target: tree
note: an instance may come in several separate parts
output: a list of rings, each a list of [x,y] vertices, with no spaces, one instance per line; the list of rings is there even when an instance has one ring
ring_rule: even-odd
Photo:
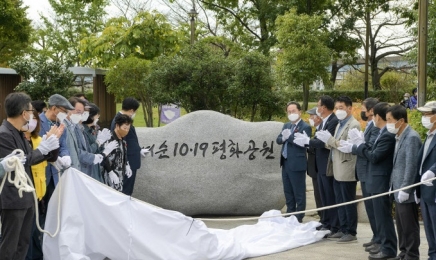
[[[42,25],[38,26],[33,36],[35,47],[31,55],[34,57],[41,55],[46,55],[47,59],[58,61],[69,66],[85,66],[89,64],[80,60],[81,53],[79,44],[81,40],[91,34],[100,32],[103,27],[103,19],[106,14],[104,9],[108,4],[108,0],[91,0],[87,1],[69,0],[48,0],[54,11],[53,17],[41,16],[42,21]]]
[[[237,61],[235,68],[234,84],[229,91],[233,100],[232,113],[236,118],[238,114],[238,106],[241,110],[245,108],[249,110],[250,121],[254,121],[256,115],[259,114],[259,110],[263,111],[263,116],[270,120],[273,114],[280,113],[282,112],[278,101],[279,99],[273,87],[274,83],[271,71],[271,64],[269,58],[256,51],[252,51],[245,54],[242,58]]]
[[[118,101],[120,101],[126,97],[131,96],[138,98],[141,103],[144,114],[144,118],[147,127],[153,127],[153,89],[149,83],[148,79],[150,72],[150,61],[134,57],[128,57],[128,58],[117,60],[112,68],[108,72],[105,77],[105,82],[108,86],[108,92],[113,93]]]
[[[111,63],[121,58],[132,56],[143,59],[151,60],[160,55],[168,55],[177,51],[179,47],[179,32],[173,29],[164,16],[156,12],[139,12],[135,18],[131,20],[125,17],[111,18],[105,25],[103,31],[86,38],[81,43],[81,47],[82,53],[81,57],[83,62],[91,62],[94,66],[109,67]]]
[[[26,49],[29,44],[30,36],[32,29],[30,23],[31,22],[26,16],[26,11],[27,7],[23,7],[23,3],[22,0],[2,0],[0,3],[0,65],[4,66],[16,56],[22,55],[24,49]]]
[[[194,45],[183,48],[177,55],[168,57],[162,56],[158,59],[154,65],[151,73],[150,80],[159,93],[156,96],[156,102],[163,104],[171,103],[179,105],[189,112],[200,110],[212,110],[224,113],[228,112],[230,107],[229,103],[230,97],[228,92],[228,88],[231,84],[232,75],[234,74],[234,67],[232,61],[224,56],[222,50],[212,46],[208,43],[198,42]]]
[[[25,59],[21,58],[11,62],[11,67],[23,78],[23,82],[18,85],[15,90],[26,92],[34,100],[47,100],[52,94],[59,94],[67,96],[68,88],[72,85],[74,78],[74,74],[70,71],[62,64],[58,61],[47,61],[44,56],[36,59]]]
[[[295,9],[292,9],[284,15],[277,18],[277,32],[278,45],[280,49],[278,56],[277,66],[278,72],[283,79],[290,84],[297,87],[303,86],[303,104],[302,109],[306,111],[308,107],[309,89],[309,85],[314,81],[321,78],[327,73],[327,69],[330,59],[330,52],[325,44],[327,35],[325,32],[320,30],[322,20],[321,16],[298,15]]]

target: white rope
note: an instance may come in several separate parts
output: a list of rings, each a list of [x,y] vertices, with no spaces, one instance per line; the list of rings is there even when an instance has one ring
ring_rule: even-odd
[[[19,149],[15,149],[12,153],[16,155],[9,158],[4,159],[9,167],[14,168],[15,173],[15,177],[12,181],[12,172],[6,172],[4,177],[0,186],[0,193],[1,195],[6,178],[10,183],[14,184],[18,191],[20,198],[24,197],[23,196],[23,192],[32,192],[33,194],[35,206],[36,224],[39,231],[47,234],[51,237],[55,237],[59,233],[60,227],[60,196],[61,192],[59,190],[58,194],[59,194],[57,214],[57,227],[55,233],[53,234],[41,228],[39,222],[39,217],[38,202],[35,190],[33,183],[28,174],[27,174],[21,161],[24,160],[25,155],[23,151]],[[58,182],[59,189],[61,189],[60,172],[58,169],[59,179],[59,184]]]
[[[351,201],[343,203],[308,210],[289,213],[275,215],[269,216],[258,217],[240,218],[223,219],[209,218],[195,218],[196,220],[207,221],[225,222],[230,221],[240,221],[255,220],[287,216],[305,213],[320,211],[338,207],[356,203],[367,200],[388,195],[393,193],[411,188],[426,183],[436,180],[436,177],[417,183],[398,189],[375,195],[364,198]]]

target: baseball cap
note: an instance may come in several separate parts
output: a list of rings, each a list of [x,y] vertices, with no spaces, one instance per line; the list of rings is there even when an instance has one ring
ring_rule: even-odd
[[[58,94],[53,94],[55,95],[50,96],[48,102],[49,105],[52,106],[57,106],[62,107],[68,110],[73,110],[75,109],[68,100],[64,97]]]
[[[311,109],[306,112],[311,115],[316,115],[316,113],[317,107],[315,107]]]
[[[431,102],[427,102],[424,106],[416,108],[421,112],[431,112],[435,111],[436,113],[436,101],[429,101]]]

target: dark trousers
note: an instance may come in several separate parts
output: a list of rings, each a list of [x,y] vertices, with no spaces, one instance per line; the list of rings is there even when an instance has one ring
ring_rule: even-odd
[[[365,200],[364,202],[365,208],[369,221],[370,225],[373,235],[371,241],[375,243],[380,244],[380,239],[377,235],[376,223],[375,220],[373,204],[372,200]],[[361,182],[361,188],[363,197],[365,198],[370,196],[370,194],[367,190],[367,187],[366,182]]]
[[[377,235],[380,238],[381,250],[383,253],[389,256],[396,256],[397,252],[397,239],[394,225],[392,215],[392,206],[391,201],[388,195],[383,196],[372,199],[373,203],[375,220],[376,221]],[[370,195],[376,195],[379,193],[373,193]]]
[[[25,259],[27,253],[30,240],[31,237],[32,225],[34,217],[34,206],[26,209],[2,209],[0,214],[2,223],[1,229],[2,239],[0,243],[0,260],[21,260]]]
[[[132,169],[132,176],[129,178],[124,178],[123,181],[123,186],[122,193],[127,194],[125,195],[131,196],[133,192],[135,182],[136,178],[137,169]]]
[[[333,180],[334,180],[332,176],[327,176],[324,174],[318,174],[317,181],[318,179],[318,186],[320,193],[323,208],[324,206],[330,206],[335,204],[335,199],[333,187]],[[339,223],[337,209],[333,208],[331,209],[324,210],[323,216],[324,222],[321,222],[325,228],[329,229],[333,232],[337,232],[339,228]]]
[[[429,260],[436,260],[436,204],[432,202],[428,203],[421,199],[421,209],[425,232],[428,243],[428,248],[429,246],[428,252]]]
[[[346,234],[350,234],[355,236],[357,231],[357,207],[356,203],[354,203],[349,205],[343,206],[337,208],[340,226],[340,231]],[[333,184],[334,188],[336,203],[337,204],[348,202],[356,199],[356,189],[357,181],[346,182],[334,180]]]
[[[313,178],[312,176],[312,182],[314,194],[316,206],[318,208],[322,207],[322,204],[320,192],[317,178]],[[319,211],[317,212],[320,218],[320,222],[323,223],[324,219],[323,218],[323,211]]]
[[[417,204],[413,202],[414,203],[396,203],[395,208],[395,215],[398,238],[399,248],[400,252],[400,256],[408,260],[419,260],[420,232],[419,222],[418,217],[418,208]]]
[[[26,260],[43,260],[43,253],[42,248],[41,233],[38,229],[36,225],[36,217],[34,217],[31,234],[31,238],[29,243],[29,247],[27,253]]]
[[[286,213],[290,213],[298,211],[304,211],[306,208],[306,171],[286,171],[286,167],[282,167],[282,178],[287,209]],[[304,212],[303,214],[299,214],[295,215],[300,223],[304,216]]]

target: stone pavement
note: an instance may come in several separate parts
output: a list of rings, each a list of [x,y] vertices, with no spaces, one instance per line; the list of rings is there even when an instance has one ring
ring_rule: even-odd
[[[316,243],[282,252],[270,255],[253,258],[250,259],[261,260],[287,260],[291,259],[330,260],[361,260],[368,259],[368,254],[361,245],[371,240],[372,234],[369,223],[365,223],[359,222],[357,230],[357,243],[342,244],[338,244],[334,241],[324,239]],[[247,225],[254,224],[258,221],[219,222],[213,222],[205,221],[206,225],[211,228],[230,229],[242,225]],[[421,240],[420,251],[421,256],[419,260],[424,260],[428,259],[427,255],[428,249],[428,244],[425,235],[423,224],[420,222],[420,236]],[[307,180],[307,209],[313,209],[315,206],[310,177]],[[317,214],[312,214],[303,218],[303,222],[314,221],[319,221]],[[230,217],[222,217],[225,218],[237,218],[232,216]],[[284,209],[281,210],[284,214]]]

